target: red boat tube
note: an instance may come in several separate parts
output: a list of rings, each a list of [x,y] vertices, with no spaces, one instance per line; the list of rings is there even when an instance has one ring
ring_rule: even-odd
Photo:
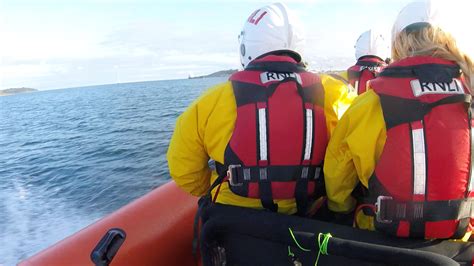
[[[179,189],[175,183],[171,181],[109,215],[104,218],[56,244],[19,263],[19,266],[56,265],[95,265],[91,260],[91,252],[103,236],[112,228],[119,228],[125,231],[126,239],[113,259],[111,265],[196,265],[196,260],[192,254],[193,224],[198,199]]]

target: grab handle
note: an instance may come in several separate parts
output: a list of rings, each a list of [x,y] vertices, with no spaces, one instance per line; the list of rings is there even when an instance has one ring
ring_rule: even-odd
[[[125,231],[119,228],[112,228],[106,233],[98,243],[94,249],[92,250],[91,257],[92,262],[97,266],[108,266],[111,262],[114,257],[125,240],[126,236]]]

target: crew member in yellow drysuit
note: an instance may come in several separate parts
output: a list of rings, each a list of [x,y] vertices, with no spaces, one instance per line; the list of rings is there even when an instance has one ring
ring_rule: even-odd
[[[227,81],[211,88],[195,101],[178,117],[167,155],[170,173],[171,177],[181,188],[195,196],[203,196],[217,177],[217,173],[210,168],[208,164],[210,159],[222,164],[224,163],[224,152],[230,140],[235,125],[237,108],[231,82]],[[277,3],[262,8],[254,12],[246,22],[239,38],[241,49],[241,63],[244,68],[254,59],[277,50],[285,50],[297,55],[296,59],[300,59],[300,55],[304,41],[301,31],[292,13],[284,5]],[[329,136],[340,118],[350,104],[351,99],[347,94],[348,89],[342,82],[329,76],[322,76],[321,80],[324,87],[324,112]],[[260,200],[238,196],[229,189],[228,182],[224,182],[217,197],[218,203],[261,209],[262,205]],[[278,212],[292,214],[296,212],[295,199],[275,200],[278,205]],[[292,29],[289,35],[288,28]]]
[[[369,82],[368,91],[355,99],[351,106],[340,120],[329,142],[326,154],[324,169],[329,210],[339,213],[349,213],[355,209],[357,201],[351,194],[359,183],[370,192],[373,188],[369,185],[384,148],[387,141],[387,131],[379,95],[372,90],[370,84],[376,84],[377,79]],[[471,59],[458,46],[454,45],[454,35],[444,34],[439,34],[432,37],[414,42],[410,34],[417,31],[425,31],[426,36],[434,36],[428,34],[438,28],[449,33],[449,28],[440,23],[439,16],[443,14],[443,10],[437,10],[435,5],[431,1],[411,3],[401,11],[393,27],[392,44],[392,57],[394,64],[402,60],[406,60],[416,56],[423,56],[437,60],[441,59],[452,62],[458,65],[462,72],[462,76],[472,88],[472,81],[473,67]],[[374,218],[366,215],[360,210],[356,215],[356,220],[359,228],[374,230]],[[387,81],[378,85],[390,88],[390,83]],[[406,27],[416,25],[410,29]],[[400,169],[393,169],[394,173]]]

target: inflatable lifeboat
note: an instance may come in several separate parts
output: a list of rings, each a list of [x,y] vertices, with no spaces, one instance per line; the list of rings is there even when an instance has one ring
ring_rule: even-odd
[[[71,236],[27,259],[19,263],[20,266],[57,265],[218,265],[381,265],[473,265],[474,243],[446,240],[418,240],[394,238],[378,232],[372,232],[311,219],[243,208],[208,203],[202,205],[199,211],[202,222],[199,243],[202,259],[193,255],[195,239],[193,231],[198,199],[184,192],[171,181]]]

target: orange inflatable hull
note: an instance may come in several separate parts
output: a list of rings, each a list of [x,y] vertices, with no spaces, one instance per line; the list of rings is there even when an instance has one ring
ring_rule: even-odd
[[[192,254],[193,224],[197,206],[197,198],[191,196],[177,187],[175,183],[171,181],[109,215],[104,218],[56,244],[21,262],[19,266],[48,265],[46,266],[61,265],[94,265],[90,258],[91,252],[107,231],[112,228],[122,228],[126,233],[126,238],[123,244],[112,261],[111,265],[196,265],[196,260]]]

